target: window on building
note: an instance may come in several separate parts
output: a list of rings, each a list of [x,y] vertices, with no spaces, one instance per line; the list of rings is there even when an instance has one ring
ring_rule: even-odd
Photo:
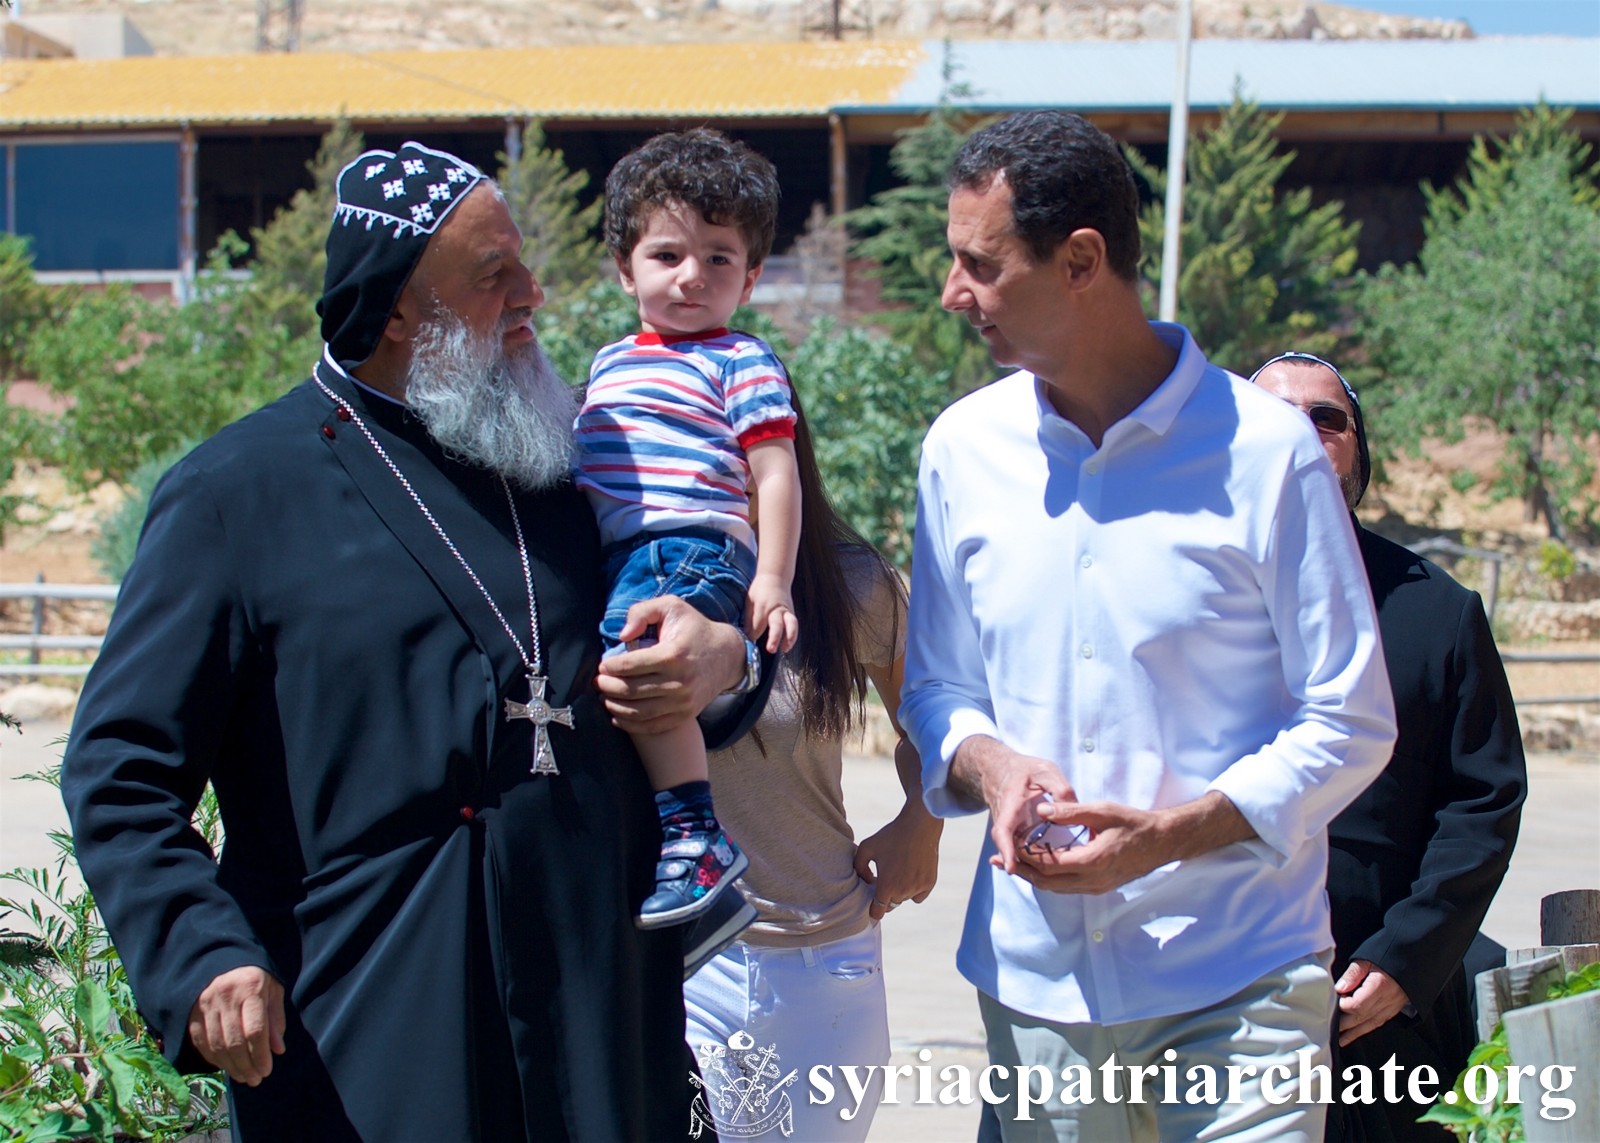
[[[38,271],[96,271],[175,270],[179,268],[179,149],[177,139],[128,142],[113,141],[19,142],[11,145],[14,176],[13,201],[7,214],[16,233],[30,237]]]

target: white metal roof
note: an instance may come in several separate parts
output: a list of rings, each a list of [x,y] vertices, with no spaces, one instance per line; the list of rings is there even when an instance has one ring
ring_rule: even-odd
[[[1228,105],[1237,79],[1248,97],[1270,108],[1332,110],[1419,109],[1466,110],[1522,107],[1539,101],[1585,109],[1600,109],[1600,38],[1556,37],[1487,37],[1469,40],[1315,41],[1310,40],[1244,41],[1200,39],[1193,42],[1190,70],[1191,105],[1203,109]],[[1176,50],[1174,41],[957,41],[950,46],[956,81],[970,85],[973,94],[954,102],[988,111],[1052,105],[1088,111],[1160,109],[1171,106]],[[921,110],[938,104],[944,55],[942,44],[931,42],[922,63],[891,100],[894,110]],[[837,110],[882,111],[891,108],[876,104]]]

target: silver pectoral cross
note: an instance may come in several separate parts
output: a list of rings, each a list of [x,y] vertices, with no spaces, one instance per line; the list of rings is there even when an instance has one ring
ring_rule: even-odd
[[[572,707],[555,708],[544,698],[549,680],[545,677],[528,674],[530,700],[525,704],[505,699],[505,717],[508,722],[517,719],[528,719],[534,724],[534,744],[532,773],[554,775],[559,773],[547,729],[552,722],[570,728],[574,726]]]

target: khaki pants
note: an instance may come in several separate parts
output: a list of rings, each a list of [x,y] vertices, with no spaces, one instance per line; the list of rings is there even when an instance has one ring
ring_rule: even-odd
[[[984,1106],[978,1143],[1081,1143],[1208,1140],[1322,1143],[1326,1105],[1300,1101],[1293,1085],[1303,1066],[1297,1051],[1307,1049],[1309,1065],[1330,1065],[1328,1039],[1334,1005],[1329,953],[1299,959],[1265,976],[1218,1005],[1197,1012],[1111,1025],[1054,1023],[1018,1012],[979,992],[991,1063],[1008,1069],[1006,1080],[991,1085],[1005,1100]],[[1029,1107],[1026,1121],[1018,1115],[1017,1068],[1030,1065],[1049,1069],[1053,1095],[1043,1106]],[[1263,1092],[1262,1072],[1276,1064],[1289,1066],[1287,1093],[1283,1072],[1274,1077],[1273,1088],[1289,1101],[1273,1104]],[[1063,1102],[1063,1070],[1075,1067],[1074,1080],[1088,1079]],[[1149,1067],[1136,1093],[1129,1067]],[[1039,1096],[1046,1081],[1038,1071],[1029,1076],[1031,1090]],[[1215,1078],[1214,1097],[1195,1085],[1207,1074]],[[1113,1087],[1106,1090],[1107,1062],[1115,1055]],[[1229,1065],[1237,1070],[1230,1091]],[[1092,1100],[1079,1097],[1085,1085]]]

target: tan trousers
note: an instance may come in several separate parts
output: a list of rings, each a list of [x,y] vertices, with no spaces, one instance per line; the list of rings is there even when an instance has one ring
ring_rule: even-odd
[[[1301,1102],[1297,1080],[1311,1065],[1330,1066],[1328,1039],[1334,1004],[1329,953],[1290,962],[1217,1005],[1197,1012],[1111,1025],[1055,1023],[1020,1013],[979,992],[991,1064],[1006,1070],[991,1083],[997,1102],[985,1101],[978,1143],[1120,1143],[1230,1140],[1269,1143],[1322,1143],[1326,1108],[1321,1102]],[[1275,1064],[1288,1068],[1271,1076],[1272,1092],[1263,1091],[1262,1073]],[[1017,1076],[1023,1076],[1031,1097],[1018,1095]],[[1048,1089],[1053,1094],[1040,1106],[1032,1106]],[[1313,1100],[1322,1089],[1311,1085]]]

